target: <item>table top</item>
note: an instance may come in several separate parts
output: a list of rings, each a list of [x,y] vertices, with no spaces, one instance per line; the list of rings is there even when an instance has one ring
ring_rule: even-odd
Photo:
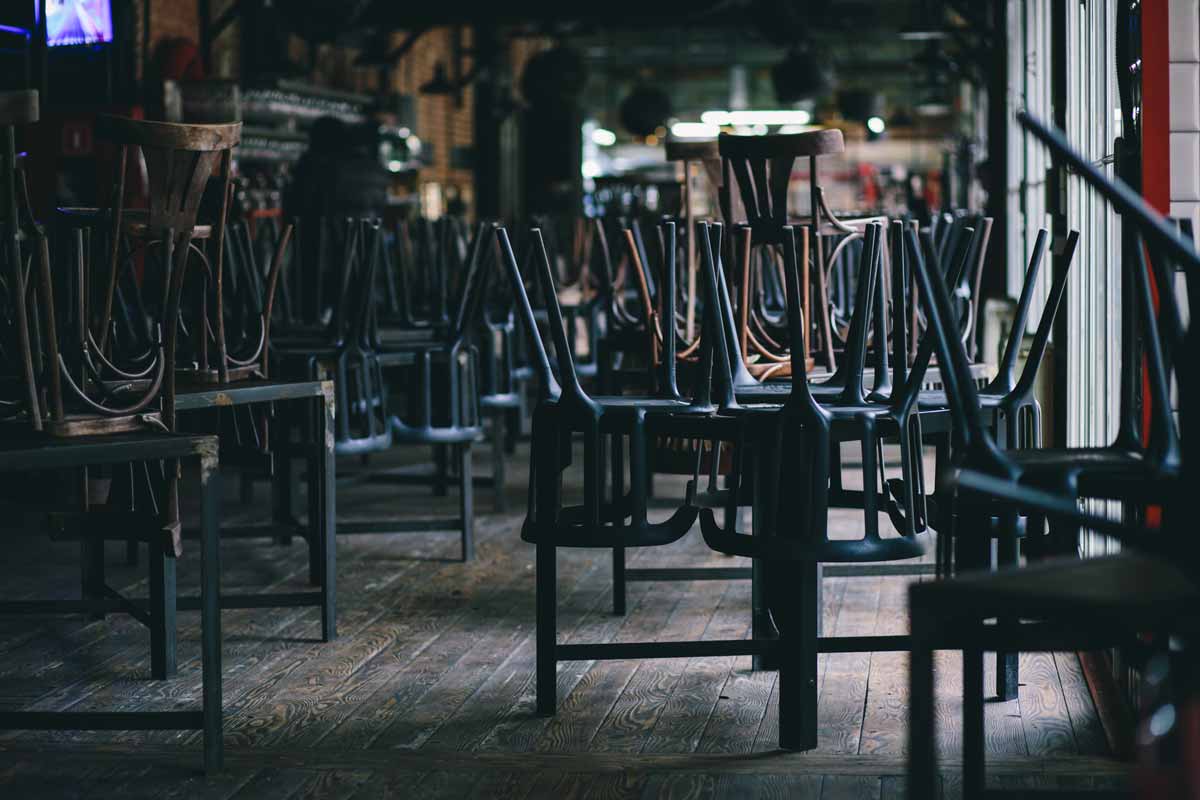
[[[0,472],[22,471],[177,458],[204,457],[216,458],[218,451],[218,437],[209,435],[192,435],[147,431],[132,433],[58,438],[31,432],[26,436],[13,437],[0,440]]]
[[[276,401],[283,401],[319,397],[323,395],[328,399],[333,400],[333,382],[319,380],[299,381],[248,380],[226,385],[199,385],[182,388],[176,393],[176,411],[184,411]]]

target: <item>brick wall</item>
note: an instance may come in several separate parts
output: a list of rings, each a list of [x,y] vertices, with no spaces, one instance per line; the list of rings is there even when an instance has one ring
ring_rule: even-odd
[[[454,30],[441,26],[425,33],[390,72],[391,90],[416,97],[416,133],[432,150],[432,163],[418,174],[416,191],[431,190],[443,200],[451,193],[457,193],[472,207],[472,171],[466,163],[454,165],[454,152],[468,153],[473,141],[474,99],[471,86],[464,88],[459,97],[421,94],[419,88],[433,77],[436,65],[442,63],[451,78]],[[321,85],[369,93],[379,92],[379,70],[355,66],[356,50],[321,44],[315,54],[308,53],[308,45],[297,37],[291,37],[290,56],[297,64],[314,64],[310,79]],[[150,53],[164,40],[173,37],[199,38],[198,0],[150,0]],[[215,39],[212,50],[212,74],[217,77],[235,78],[239,76],[239,29],[236,21]],[[550,40],[524,37],[514,39],[511,44],[512,72],[517,87],[526,60],[550,45]],[[137,60],[140,78],[141,51],[145,21],[142,0],[134,0],[137,29]],[[217,19],[235,0],[209,0],[212,19]],[[471,29],[461,30],[461,45],[465,50],[471,47]],[[392,46],[398,46],[409,33],[403,30],[392,33]],[[471,58],[463,57],[462,70],[470,70]]]
[[[161,42],[167,39],[181,37],[190,39],[194,42],[198,41],[199,24],[198,5],[196,0],[149,0],[149,50],[152,57]],[[141,78],[141,66],[143,62],[142,46],[145,40],[146,22],[146,3],[134,1],[136,41],[135,47],[137,78]]]
[[[470,205],[472,173],[469,168],[452,166],[452,155],[456,149],[469,149],[473,140],[474,110],[474,95],[471,86],[464,87],[458,99],[454,96],[420,94],[420,87],[433,77],[436,65],[440,62],[446,70],[447,77],[452,78],[453,32],[450,28],[435,28],[422,36],[392,71],[392,90],[416,97],[416,132],[422,140],[433,148],[433,163],[421,172],[421,180],[451,187],[464,195]],[[469,49],[471,41],[470,30],[465,28],[462,32],[461,46]],[[393,33],[393,46],[399,45],[406,36],[406,31]],[[465,57],[462,66],[464,71],[470,69],[470,58]]]

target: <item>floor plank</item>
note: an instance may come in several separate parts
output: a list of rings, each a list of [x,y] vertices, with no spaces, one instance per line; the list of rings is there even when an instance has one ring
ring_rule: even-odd
[[[557,675],[559,709],[551,719],[534,712],[533,549],[516,536],[522,513],[491,514],[483,502],[478,522],[478,559],[470,564],[455,563],[456,537],[442,533],[340,538],[338,544],[341,639],[321,645],[314,610],[242,610],[223,613],[228,770],[212,778],[198,774],[198,737],[174,732],[0,732],[0,797],[91,797],[172,798],[431,797],[525,798],[752,797],[902,797],[907,717],[907,657],[894,653],[821,655],[818,660],[820,748],[805,755],[777,751],[777,673],[749,671],[749,657],[561,663]],[[199,693],[198,614],[180,614],[180,674],[166,683],[146,679],[146,631],[128,618],[0,619],[0,708],[93,708],[107,703],[138,709],[194,703]],[[1094,704],[1074,653],[1023,656],[1020,699],[985,705],[989,773],[1001,783],[1028,773],[1036,786],[1129,786],[1128,769],[1109,756]],[[750,586],[746,581],[629,583],[627,615],[613,616],[608,550],[562,550],[559,555],[559,642],[737,639],[749,635]],[[825,578],[822,622],[828,635],[901,633],[906,629],[907,577]],[[297,540],[291,547],[244,541],[223,543],[225,588],[307,587],[305,546]],[[959,655],[938,653],[937,716],[945,796],[962,796],[958,768],[962,679]],[[77,590],[71,559],[77,549],[43,541],[21,545],[22,572],[46,570],[45,584],[19,574],[8,589],[19,596]],[[434,498],[374,483],[340,489],[339,507],[360,516],[402,509],[420,516],[454,510],[457,498]],[[714,555],[695,533],[670,546],[628,551],[628,566],[742,566],[745,561]],[[143,591],[144,577],[122,565],[116,548],[109,553],[113,585]],[[189,547],[179,565],[181,587],[195,587],[196,553]],[[852,534],[856,512],[834,511],[836,535]],[[510,476],[514,488],[524,482],[524,445]],[[664,497],[682,484],[669,476],[656,487]],[[257,512],[230,502],[231,519]]]

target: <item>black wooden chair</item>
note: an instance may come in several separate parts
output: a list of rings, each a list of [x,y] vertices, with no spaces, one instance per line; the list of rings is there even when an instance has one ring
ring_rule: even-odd
[[[923,270],[919,274],[940,356],[953,374],[946,383],[961,444],[957,476],[959,521],[970,527],[959,536],[971,535],[976,554],[1000,526],[1015,536],[1018,516],[1048,515],[1073,532],[1081,525],[1119,536],[1135,552],[1081,561],[1071,557],[991,574],[970,575],[910,588],[912,635],[909,793],[915,797],[932,793],[936,779],[933,727],[933,649],[952,647],[964,649],[964,796],[981,797],[984,790],[982,651],[1089,649],[1133,644],[1141,633],[1195,634],[1198,628],[1193,610],[1200,596],[1197,549],[1185,523],[1184,498],[1198,484],[1194,461],[1176,438],[1167,380],[1167,365],[1157,317],[1169,320],[1166,342],[1177,349],[1185,340],[1172,292],[1159,292],[1162,311],[1156,315],[1142,240],[1158,258],[1187,267],[1189,298],[1195,298],[1200,255],[1123,183],[1111,181],[1069,147],[1059,134],[1023,112],[1017,119],[1122,213],[1135,262],[1124,264],[1133,286],[1133,313],[1139,318],[1149,371],[1153,420],[1149,448],[1052,449],[1000,451],[988,433],[974,386],[966,379],[967,357],[947,320],[953,313],[946,291]],[[1155,503],[1163,508],[1164,529],[1140,534],[1135,527],[1080,514],[1077,499],[1092,496],[1110,497],[1138,506]],[[1197,370],[1177,369],[1182,401],[1182,431],[1197,411]],[[1185,341],[1195,347],[1197,329],[1191,328]],[[999,619],[999,625],[982,625],[989,617]],[[978,557],[970,564],[986,566]]]
[[[788,688],[796,681],[794,654],[786,652],[787,642],[701,642],[559,645],[556,641],[556,550],[560,547],[620,548],[668,545],[689,533],[699,509],[685,501],[663,522],[651,523],[647,516],[648,443],[656,436],[673,435],[712,438],[726,423],[711,415],[713,407],[707,397],[708,379],[704,374],[693,401],[671,396],[671,379],[656,397],[591,397],[584,392],[573,367],[565,326],[550,276],[550,263],[538,231],[532,231],[533,259],[542,268],[542,284],[558,366],[557,379],[538,332],[536,318],[524,290],[524,283],[506,231],[500,227],[497,234],[539,375],[539,400],[534,412],[528,511],[521,536],[537,545],[537,709],[542,714],[553,714],[556,708],[555,665],[558,661],[600,658],[645,658],[769,652],[779,654]],[[560,475],[572,462],[572,434],[583,435],[584,496],[581,506],[563,505]],[[606,435],[614,440],[613,453],[623,452],[616,440],[628,439],[629,494],[625,496],[623,459],[612,457],[613,481],[605,501],[601,441]],[[785,747],[794,746],[794,712],[781,707],[781,741]],[[706,314],[706,328],[716,324],[713,313]],[[673,369],[673,361],[665,358],[664,376]]]
[[[394,444],[426,444],[434,446],[436,464],[432,482],[436,493],[443,494],[447,480],[447,450],[451,451],[459,489],[463,560],[473,559],[473,478],[471,456],[472,444],[481,437],[478,380],[478,351],[473,343],[488,278],[485,224],[481,222],[461,264],[463,276],[462,289],[455,315],[428,336],[389,340],[388,331],[371,322],[372,345],[391,391],[401,388],[407,402],[403,412],[393,403],[388,419]],[[451,219],[443,220],[443,254],[456,248],[451,231]],[[398,474],[379,477],[390,479],[425,478]],[[451,268],[444,264],[437,272],[444,276]]]

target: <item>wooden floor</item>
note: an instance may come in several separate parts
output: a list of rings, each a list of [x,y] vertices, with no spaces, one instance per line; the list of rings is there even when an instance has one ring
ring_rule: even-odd
[[[226,773],[209,779],[199,774],[198,736],[172,733],[0,732],[0,797],[406,798],[763,797],[893,798],[902,796],[907,706],[906,654],[822,655],[820,665],[820,748],[808,754],[778,752],[776,674],[749,671],[749,658],[564,663],[558,670],[560,712],[551,719],[534,717],[533,548],[519,540],[526,454],[523,447],[510,467],[510,514],[491,514],[491,490],[478,489],[478,559],[458,564],[456,534],[409,534],[343,537],[339,542],[339,640],[322,645],[316,609],[240,610],[223,613]],[[180,612],[180,675],[166,683],[148,680],[147,632],[131,618],[114,615],[102,621],[49,617],[0,619],[0,702],[7,709],[166,709],[194,704],[199,692],[198,613]],[[1103,788],[1128,785],[1127,766],[1107,755],[1106,739],[1075,654],[1023,655],[1019,699],[986,705],[986,734],[992,785]],[[609,551],[563,551],[559,558],[560,642],[745,637],[749,632],[749,584],[737,582],[631,583],[627,616],[611,615]],[[824,620],[827,635],[894,633],[906,630],[906,578],[826,578]],[[0,578],[4,598],[69,597],[77,591],[76,547],[40,536],[13,542]],[[307,571],[304,546],[228,540],[222,548],[224,590],[305,590]],[[420,516],[455,508],[455,498],[431,498],[424,489],[372,484],[342,487],[337,501],[343,519],[397,511]],[[956,797],[961,671],[953,653],[939,655],[938,715],[946,797]],[[738,560],[712,555],[695,533],[670,548],[632,552],[631,563],[642,566],[736,565]],[[264,485],[249,506],[238,502],[235,481],[226,481],[225,519],[250,518],[267,513]],[[136,591],[145,584],[111,546],[111,584]],[[179,566],[181,590],[196,586],[197,563],[193,546]],[[834,512],[837,526],[853,529],[854,512]],[[477,472],[487,471],[487,446],[478,447]]]

